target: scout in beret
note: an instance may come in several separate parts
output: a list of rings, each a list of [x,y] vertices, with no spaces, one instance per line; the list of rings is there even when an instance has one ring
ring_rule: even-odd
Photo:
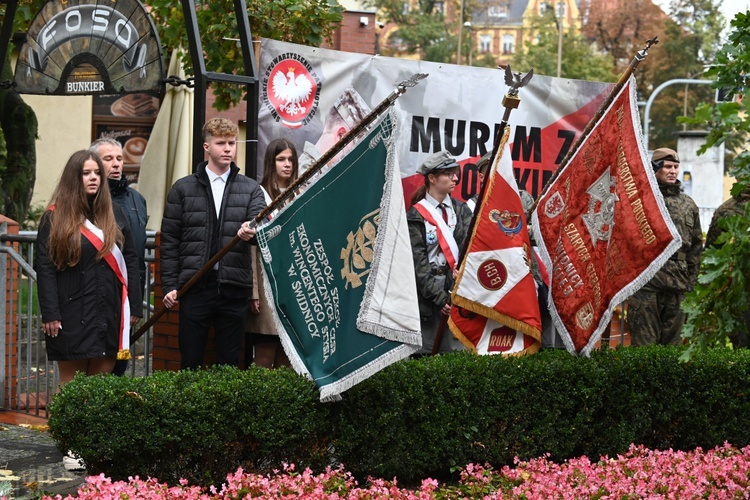
[[[412,247],[421,321],[422,341],[421,356],[463,349],[461,343],[453,337],[446,325],[446,321],[451,310],[450,293],[454,283],[454,275],[459,257],[459,251],[467,235],[472,213],[465,203],[455,199],[451,196],[459,180],[459,164],[448,151],[440,151],[430,155],[417,169],[417,173],[424,177],[424,183],[416,190],[412,200],[413,205],[406,214]]]

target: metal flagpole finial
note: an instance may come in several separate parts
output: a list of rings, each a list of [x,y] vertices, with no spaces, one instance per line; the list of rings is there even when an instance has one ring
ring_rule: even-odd
[[[658,36],[654,36],[653,38],[646,40],[646,46],[636,54],[636,59],[641,62],[647,55],[648,50],[654,45],[659,44]]]
[[[533,76],[533,67],[525,76],[520,72],[512,72],[510,65],[505,66],[505,83],[510,88],[507,95],[513,97],[517,97],[520,88],[527,85]]]
[[[408,79],[401,82],[396,85],[400,93],[404,93],[406,90],[408,88],[416,86],[420,81],[429,75],[425,73],[418,73],[413,75]]]
[[[505,95],[502,103],[505,109],[503,120],[506,123],[509,119],[511,109],[517,109],[520,103],[519,89],[527,85],[533,76],[533,67],[525,76],[520,72],[513,73],[509,64],[505,68],[505,83],[509,88],[508,92]]]

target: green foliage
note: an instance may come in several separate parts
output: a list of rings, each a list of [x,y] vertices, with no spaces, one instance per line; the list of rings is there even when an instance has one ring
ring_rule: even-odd
[[[684,357],[689,358],[694,351],[707,347],[726,344],[728,334],[740,328],[742,320],[741,314],[750,302],[750,284],[746,277],[750,275],[750,213],[746,205],[744,215],[724,218],[719,223],[723,231],[715,246],[705,250],[702,258],[700,283],[687,296],[683,306],[688,315],[683,334],[689,341],[691,348]],[[681,117],[682,122],[704,126],[709,131],[706,141],[699,151],[702,155],[708,148],[724,143],[729,147],[743,146],[750,131],[749,101],[744,99],[746,91],[746,75],[750,73],[750,13],[737,13],[731,22],[732,30],[728,41],[717,54],[717,64],[709,69],[706,76],[716,79],[715,88],[724,88],[742,100],[700,106],[693,118]],[[735,196],[750,188],[750,152],[742,151],[734,160],[729,172],[737,178],[731,192]]]
[[[25,220],[31,199],[36,175],[36,142],[38,126],[36,116],[31,107],[23,101],[20,95],[11,89],[0,89],[0,212],[13,220],[20,221]],[[10,64],[4,64],[0,76],[0,81],[11,81],[13,76]]]
[[[563,33],[563,42],[561,66],[561,76],[565,78],[608,82],[615,81],[617,77],[612,70],[613,64],[611,55],[597,53],[589,42],[580,35],[576,34],[574,29],[570,29],[567,33]],[[552,76],[557,76],[557,61],[559,34],[554,12],[550,9],[547,14],[533,18],[531,22],[531,29],[537,34],[535,42],[526,42],[523,48],[514,55],[511,64],[514,70],[527,71],[533,67],[536,74]]]
[[[410,8],[405,8],[403,0],[365,0],[364,5],[378,9],[378,17],[398,26],[381,45],[381,52],[385,55],[398,57],[418,54],[421,59],[436,62],[454,62],[457,46],[457,36],[453,34],[457,31],[457,26],[447,25],[443,11],[437,8],[438,1],[432,0],[421,0]]]
[[[317,46],[330,38],[342,19],[343,8],[334,0],[247,0],[246,5],[251,32],[254,37],[263,37],[306,45]],[[196,16],[200,31],[207,71],[235,74],[247,74],[238,42],[238,31],[232,0],[196,0]],[[189,47],[181,0],[145,0],[168,58],[174,48]],[[25,32],[29,24],[46,0],[20,0],[14,21],[14,29],[18,32]],[[217,96],[215,106],[220,110],[226,109],[244,98],[244,88],[238,85],[214,85]],[[188,75],[192,72],[192,64],[189,55],[185,54],[183,59]],[[4,17],[5,5],[0,3],[0,22]]]
[[[588,12],[582,30],[587,39],[599,49],[612,57],[615,75],[622,74],[640,49],[644,47],[646,40],[658,36],[659,43],[651,48],[647,57],[634,71],[638,87],[639,100],[646,100],[658,86],[669,80],[677,78],[700,78],[705,65],[714,63],[714,55],[720,40],[723,23],[719,7],[721,0],[675,0],[671,2],[668,18],[651,0],[634,0],[618,2],[601,2],[589,0],[581,0],[581,12]],[[692,115],[696,105],[713,99],[713,93],[704,85],[670,86],[661,91],[654,101],[651,110],[648,148],[667,147],[676,148],[677,115]]]
[[[320,403],[314,385],[288,370],[251,369],[246,372],[228,368],[191,372],[158,372],[148,378],[78,376],[51,401],[50,432],[60,450],[73,450],[83,458],[92,474],[102,472],[119,480],[135,474],[176,484],[181,477],[198,484],[217,484],[240,465],[249,472],[266,472],[291,462],[319,471],[328,465],[342,464],[362,479],[369,475],[414,484],[427,476],[442,480],[457,480],[456,471],[468,463],[489,464],[496,468],[547,454],[554,461],[586,455],[594,459],[626,452],[632,442],[652,448],[684,450],[720,445],[727,441],[741,448],[750,442],[750,429],[744,419],[750,409],[750,350],[712,349],[695,354],[689,363],[679,361],[684,348],[654,346],[593,352],[590,358],[574,357],[563,351],[545,351],[533,356],[509,358],[458,353],[396,363],[347,391],[339,403]]]
[[[323,41],[328,40],[342,19],[343,8],[334,0],[250,0],[246,2],[251,35],[318,47]],[[235,74],[247,74],[238,40],[238,30],[232,0],[196,0],[196,17],[200,30],[207,71]],[[173,48],[189,46],[182,7],[180,0],[147,0],[162,43],[169,50],[167,57]],[[238,103],[244,96],[244,87],[216,84],[214,88],[217,98],[215,107],[222,110]],[[187,74],[191,73],[192,64],[188,53],[183,56]]]
[[[317,389],[290,370],[251,369],[244,372],[227,367],[203,371],[158,372],[146,378],[78,376],[55,396],[50,405],[50,432],[61,451],[72,450],[84,459],[90,473],[104,472],[115,479],[126,479],[130,475],[151,476],[175,484],[181,477],[197,484],[220,484],[226,474],[241,466],[248,471],[267,472],[285,462],[321,469],[327,464],[328,407],[319,404]]]
[[[336,454],[349,470],[360,476],[373,475],[412,483],[426,476],[450,481],[455,467],[470,463],[490,463],[496,468],[512,463],[516,456],[523,460],[548,454],[555,462],[584,454],[596,460],[600,455],[624,453],[632,442],[660,449],[672,448],[684,450],[721,444],[726,440],[741,446],[750,442],[750,430],[742,422],[742,415],[750,409],[750,400],[745,396],[750,388],[750,351],[713,350],[694,357],[690,364],[678,360],[684,349],[657,346],[596,352],[589,358],[580,358],[555,350],[521,358],[481,357],[460,353],[396,364],[348,391],[335,410]]]
[[[704,59],[708,54],[703,52],[704,33],[692,31],[689,24],[683,25],[668,19],[665,23],[663,39],[654,48],[644,64],[652,66],[650,74],[649,83],[655,88],[665,82],[674,79],[702,79],[704,65],[709,63]],[[672,85],[663,89],[654,101],[650,116],[650,148],[669,147],[677,149],[677,138],[674,133],[678,128],[678,117],[695,113],[696,107],[708,102],[712,102],[714,98],[714,90],[708,85]],[[683,129],[704,129],[701,124],[688,126],[683,122]],[[658,56],[652,60],[651,55]],[[659,71],[654,71],[657,66]]]

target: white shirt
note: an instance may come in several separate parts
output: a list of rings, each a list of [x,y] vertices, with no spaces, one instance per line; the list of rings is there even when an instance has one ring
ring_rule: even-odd
[[[437,228],[425,220],[427,254],[429,262],[436,265],[441,266],[446,265],[446,260],[438,241],[437,234]],[[447,226],[453,231],[456,225],[457,219],[450,196],[446,196],[442,203],[445,205],[448,218]],[[440,216],[443,215],[439,207],[440,203],[426,192],[425,200],[434,207]]]
[[[230,171],[229,169],[221,175],[218,175],[206,167],[206,171],[210,183],[215,207],[215,211],[217,219],[219,218],[220,211],[223,199],[224,192]]]

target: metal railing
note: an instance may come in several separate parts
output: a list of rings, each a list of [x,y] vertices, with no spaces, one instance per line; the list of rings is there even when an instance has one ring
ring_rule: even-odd
[[[0,273],[0,361],[0,409],[22,412],[39,417],[48,418],[47,402],[57,389],[58,373],[55,363],[47,359],[37,298],[37,278],[34,269],[34,254],[37,237],[36,231],[22,231],[17,234],[7,234],[7,223],[1,223],[0,228],[0,269],[5,271]],[[151,330],[130,348],[133,356],[128,365],[125,375],[144,376],[151,373]],[[154,230],[147,233],[146,265],[146,277],[144,290],[143,315],[144,321],[149,319],[153,312],[152,304],[154,247]]]

